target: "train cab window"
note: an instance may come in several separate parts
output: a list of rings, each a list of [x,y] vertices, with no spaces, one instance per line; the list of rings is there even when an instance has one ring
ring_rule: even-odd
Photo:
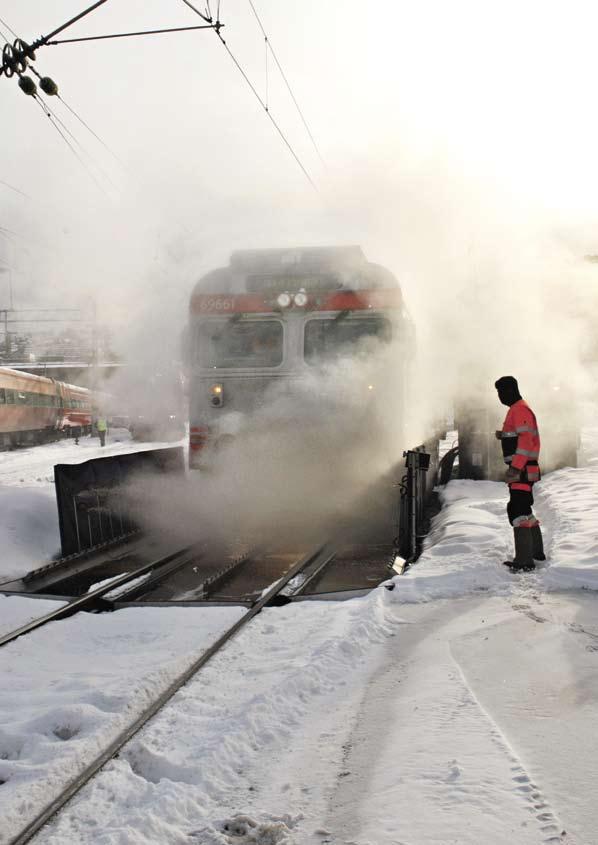
[[[217,368],[254,368],[279,366],[283,359],[283,325],[278,320],[230,321],[206,322],[199,327],[199,359],[201,366]]]
[[[5,391],[6,395],[6,404],[14,404],[16,403],[15,398],[15,393],[14,391],[10,389],[6,389]]]
[[[382,317],[369,317],[365,318],[352,318],[313,319],[306,322],[304,336],[304,356],[307,363],[313,365],[343,357],[369,355],[380,342],[385,343],[391,340],[391,326],[389,321]]]
[[[0,404],[5,404],[6,402],[6,393],[5,388],[0,388]]]

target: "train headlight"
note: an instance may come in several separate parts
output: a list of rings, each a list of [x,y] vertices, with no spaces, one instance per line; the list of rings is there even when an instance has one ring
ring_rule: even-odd
[[[212,406],[216,407],[220,407],[223,403],[223,384],[215,384],[210,387],[211,398],[211,402]]]
[[[289,293],[285,292],[279,294],[276,301],[280,308],[288,308],[291,304],[291,297]]]
[[[308,300],[307,294],[302,290],[295,294],[294,299],[294,304],[299,307],[306,307]]]

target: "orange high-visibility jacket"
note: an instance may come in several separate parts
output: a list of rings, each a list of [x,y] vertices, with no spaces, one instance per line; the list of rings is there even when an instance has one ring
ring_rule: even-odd
[[[510,407],[503,425],[501,441],[505,462],[520,471],[520,480],[509,485],[514,489],[531,491],[533,483],[539,480],[540,474],[538,462],[540,450],[540,438],[536,418],[532,410],[522,398]]]

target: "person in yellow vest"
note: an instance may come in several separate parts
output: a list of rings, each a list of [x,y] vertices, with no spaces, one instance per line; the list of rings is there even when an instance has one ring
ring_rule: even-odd
[[[105,444],[106,436],[108,427],[106,418],[101,415],[97,417],[96,426],[98,434],[100,441],[100,445],[103,447]]]

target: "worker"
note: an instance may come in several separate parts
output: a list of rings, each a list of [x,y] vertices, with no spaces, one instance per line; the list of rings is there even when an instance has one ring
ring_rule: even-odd
[[[107,430],[108,427],[106,418],[101,415],[97,417],[96,425],[101,447],[105,446],[105,442]]]
[[[533,513],[533,485],[540,480],[540,470],[538,461],[540,449],[540,438],[536,418],[530,407],[521,397],[517,381],[513,376],[505,376],[498,379],[495,384],[500,402],[509,407],[502,430],[496,432],[496,436],[501,442],[504,460],[508,467],[505,478],[510,494],[507,510],[509,521],[513,527],[515,551],[514,560],[504,562],[512,571],[529,571],[535,568],[535,561],[545,560],[540,524]]]

